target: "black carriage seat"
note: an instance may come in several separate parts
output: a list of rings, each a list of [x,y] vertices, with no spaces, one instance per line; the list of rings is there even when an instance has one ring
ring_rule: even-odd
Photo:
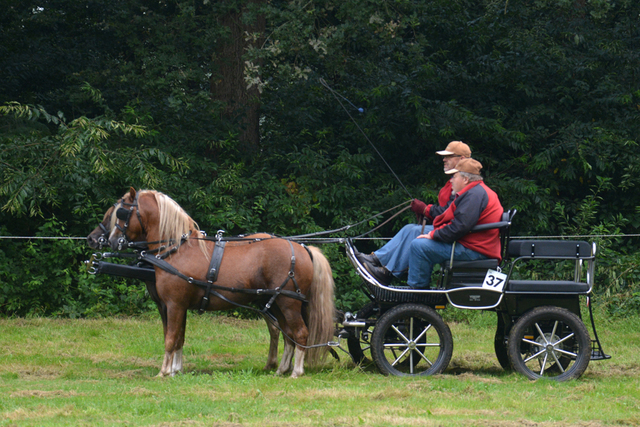
[[[511,240],[508,245],[507,256],[514,259],[509,272],[510,277],[516,263],[542,259],[555,260],[575,260],[574,280],[514,280],[510,279],[505,288],[505,292],[526,293],[537,293],[552,294],[567,293],[588,294],[592,288],[594,277],[595,246],[585,241],[539,240]],[[582,281],[582,264],[585,260],[587,262],[588,270],[586,280]]]
[[[439,288],[448,287],[473,286],[481,286],[488,269],[496,270],[500,265],[499,259],[486,259],[471,261],[452,260],[442,267],[442,273],[440,279]],[[506,258],[507,240],[508,242],[511,223],[513,218],[517,212],[516,208],[503,212],[500,222],[477,225],[471,231],[472,233],[490,229],[499,229],[500,242],[501,246],[501,256],[503,260]]]
[[[517,212],[516,208],[503,212],[502,217],[500,222],[477,225],[471,231],[471,233],[492,229],[499,229],[501,249],[501,256],[504,260],[507,246],[506,243],[509,237],[509,232],[512,219]],[[499,263],[498,259],[481,259],[483,260],[469,261],[458,261],[454,260],[450,268],[492,268],[494,269],[498,267]]]

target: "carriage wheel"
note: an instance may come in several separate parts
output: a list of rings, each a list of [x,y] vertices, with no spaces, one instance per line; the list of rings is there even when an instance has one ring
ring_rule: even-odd
[[[589,364],[591,352],[591,343],[589,333],[579,317],[567,309],[551,306],[545,306],[533,309],[518,319],[514,325],[509,337],[508,350],[509,358],[515,370],[531,379],[546,378],[562,381],[578,378],[583,374]]]
[[[420,375],[424,376],[436,374],[443,372],[449,364],[453,350],[453,341],[450,330],[439,314],[430,307],[418,304],[404,304],[392,308],[381,316],[376,324],[372,339],[372,356],[382,374],[401,376]]]
[[[348,350],[355,364],[360,364],[366,362],[368,357],[371,361],[371,338],[373,331],[373,326],[367,326],[364,328],[354,328],[354,333],[349,335],[347,342]],[[356,315],[357,319],[375,319],[379,314],[378,305],[374,302],[369,302],[358,311]]]

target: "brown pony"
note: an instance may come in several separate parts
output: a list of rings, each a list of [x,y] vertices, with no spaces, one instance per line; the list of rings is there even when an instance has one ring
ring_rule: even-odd
[[[299,290],[306,300],[290,297],[284,292],[276,297],[269,311],[277,319],[285,337],[284,353],[276,374],[283,374],[291,369],[291,359],[296,355],[291,377],[303,375],[305,354],[310,364],[322,360],[327,346],[311,347],[329,342],[333,335],[334,302],[333,297],[334,284],[329,263],[318,248],[308,247],[309,252],[299,244],[267,234],[248,236],[244,239],[227,241],[215,284],[219,297],[212,293],[204,308],[210,311],[234,308],[238,304],[246,305],[253,302],[260,305],[272,299],[274,290],[280,287],[285,291],[292,292]],[[180,274],[175,274],[157,266],[155,288],[159,308],[166,313],[166,322],[163,318],[165,345],[165,356],[159,376],[173,375],[182,370],[182,350],[185,335],[187,310],[200,308],[206,291],[195,283],[205,281],[214,245],[212,241],[203,239],[197,225],[175,201],[160,192],[143,190],[138,193],[133,188],[112,208],[110,232],[108,242],[113,250],[122,245],[123,238],[131,242],[148,241],[149,252],[155,252]],[[117,218],[116,212],[123,207],[129,211],[127,219]],[[274,365],[276,356],[271,347],[267,366]],[[265,296],[255,290],[272,291]],[[270,328],[272,347],[274,330]],[[278,333],[275,329],[276,353]]]
[[[107,210],[103,217],[102,221],[87,237],[87,243],[90,248],[101,250],[103,247],[108,246],[108,238],[115,225],[116,217],[116,203]],[[274,369],[278,366],[277,362],[278,346],[280,331],[277,326],[270,317],[263,315],[267,325],[270,337],[270,343],[267,362],[263,370],[270,370]],[[159,311],[163,326],[164,335],[166,336],[167,326],[167,307],[157,294],[155,279],[154,281],[144,281],[148,292],[151,298],[155,303]],[[273,236],[266,234],[247,235],[247,239],[266,238],[270,238]],[[293,343],[285,338],[285,345],[291,349],[290,352],[293,352]]]

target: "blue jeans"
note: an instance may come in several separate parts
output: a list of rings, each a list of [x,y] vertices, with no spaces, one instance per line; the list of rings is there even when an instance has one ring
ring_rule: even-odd
[[[410,243],[418,237],[422,231],[422,226],[419,224],[408,224],[403,227],[394,237],[381,248],[374,252],[381,263],[393,274],[398,277],[404,273],[409,269],[410,249]],[[433,226],[427,224],[424,229],[425,234],[433,230]]]
[[[442,264],[450,260],[452,247],[452,243],[446,243],[428,239],[417,239],[422,230],[422,226],[418,224],[409,224],[404,227],[386,245],[374,252],[382,264],[397,277],[408,270],[408,277],[407,284],[414,288],[428,288],[430,284],[432,271],[435,264]],[[460,244],[455,244],[454,259],[466,261],[486,259],[485,255],[469,249]],[[424,234],[430,232],[434,227],[425,225]]]

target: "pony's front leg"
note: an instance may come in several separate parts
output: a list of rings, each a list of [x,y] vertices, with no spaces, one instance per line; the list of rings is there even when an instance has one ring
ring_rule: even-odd
[[[151,298],[155,303],[157,307],[162,320],[163,328],[163,336],[166,337],[167,329],[167,308],[164,302],[162,301],[157,292],[156,283],[154,282],[145,282],[148,292]]]
[[[178,307],[167,308],[167,331],[165,335],[165,354],[162,366],[158,376],[173,376],[182,370],[183,362],[183,354],[182,347],[184,343],[184,339],[186,326],[186,308]]]
[[[275,324],[275,320],[272,319],[265,315],[263,315],[267,325],[270,337],[270,342],[267,362],[263,370],[271,370],[276,368],[277,364],[278,343],[279,339],[280,332],[278,328]]]

